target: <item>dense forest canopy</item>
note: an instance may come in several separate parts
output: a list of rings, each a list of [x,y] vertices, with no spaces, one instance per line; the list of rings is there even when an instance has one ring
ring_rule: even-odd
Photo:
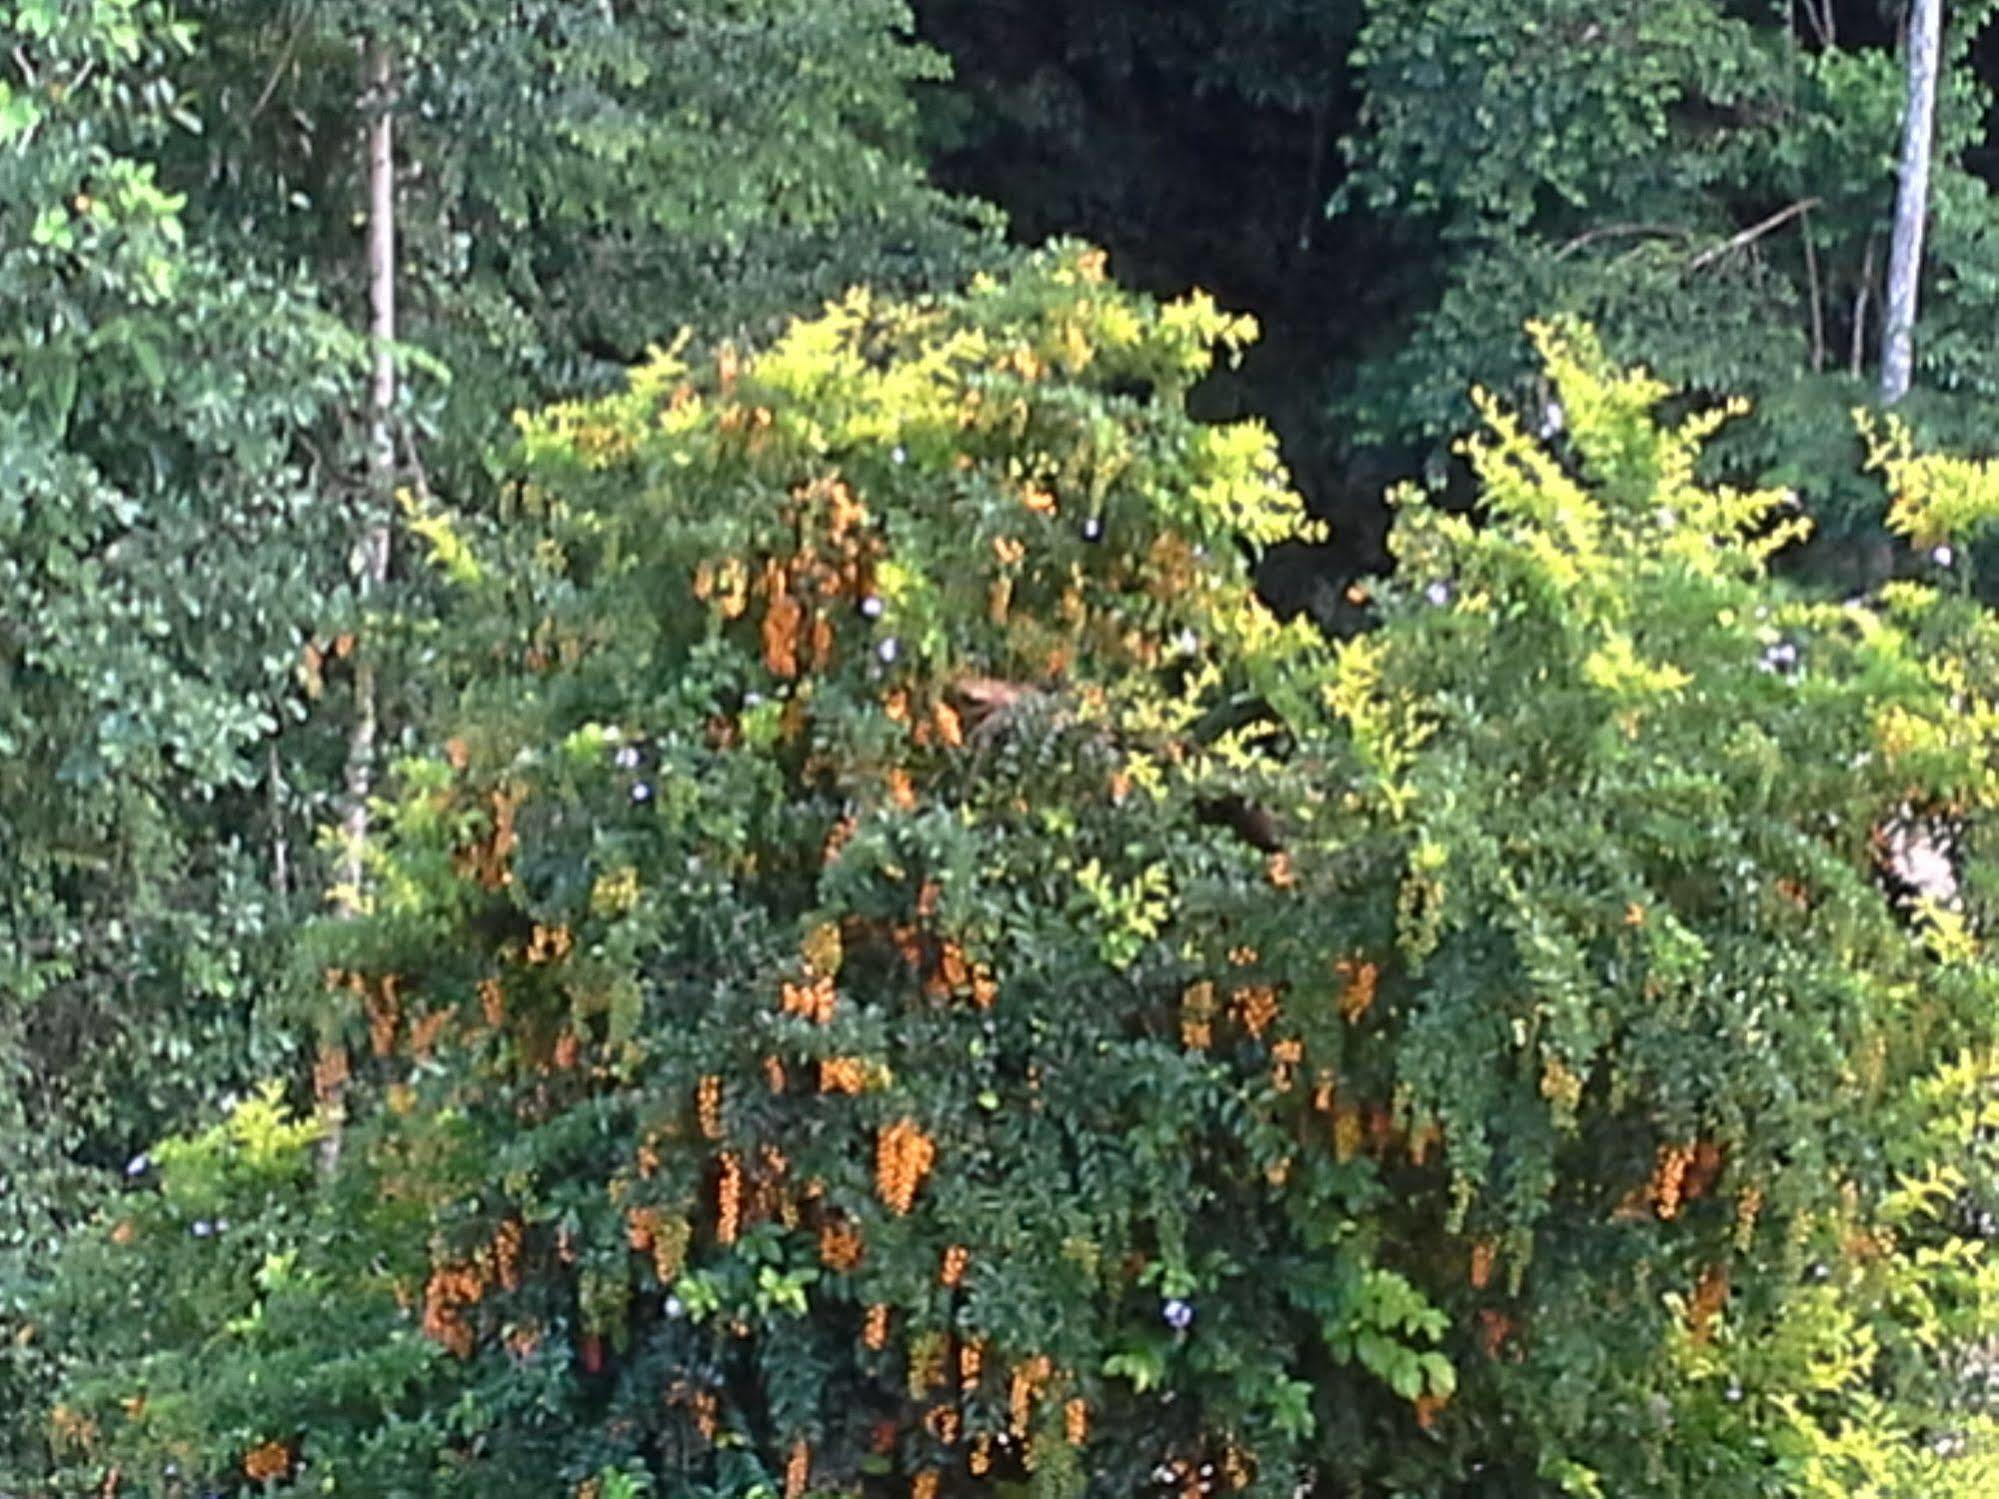
[[[1999,1489],[1998,617],[1992,612],[1999,396],[1999,35],[1988,0],[683,0],[10,0],[0,15],[0,1496],[41,1499],[271,1494],[910,1499],[1162,1495],[1981,1499]]]

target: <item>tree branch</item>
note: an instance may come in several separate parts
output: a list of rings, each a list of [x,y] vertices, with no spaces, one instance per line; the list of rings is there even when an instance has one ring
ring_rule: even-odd
[[[1791,220],[1820,205],[1822,200],[1816,196],[1798,202],[1739,232],[1727,240],[1710,248],[1694,258],[1687,267],[1689,272],[1698,271],[1722,257],[1747,246]]]

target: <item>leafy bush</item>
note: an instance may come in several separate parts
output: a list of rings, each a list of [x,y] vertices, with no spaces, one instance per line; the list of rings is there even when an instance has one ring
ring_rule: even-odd
[[[1661,431],[1656,382],[1608,369],[1585,335],[1542,335],[1569,442],[1550,453],[1496,409],[1470,453],[1486,498],[1477,521],[1404,500],[1398,580],[1373,586],[1378,628],[1338,648],[1262,609],[1246,557],[1302,524],[1264,431],[1190,422],[1186,388],[1250,331],[1200,299],[1158,308],[1104,283],[1099,256],[1062,249],[943,303],[848,298],[760,354],[693,371],[661,353],[617,397],[526,420],[519,526],[491,544],[432,514],[419,522],[460,597],[436,644],[461,693],[434,754],[403,767],[368,919],[321,933],[330,1030],[318,1081],[346,1101],[323,1156],[272,1102],[160,1157],[161,1178],[68,1265],[58,1315],[96,1349],[59,1394],[60,1481],[247,1488],[292,1477],[340,1493],[636,1495],[1297,1493],[1762,1495],[1989,1493],[1993,1434],[1969,1380],[1999,1292],[1987,1251],[1996,1045],[1989,926],[1993,624],[1967,599],[1908,584],[1852,609],[1793,600],[1765,572],[1794,530],[1783,495],[1706,491],[1691,476],[1716,417]]]

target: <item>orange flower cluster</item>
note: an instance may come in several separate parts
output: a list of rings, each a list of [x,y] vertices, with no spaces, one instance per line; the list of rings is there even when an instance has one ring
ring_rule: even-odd
[[[903,1118],[881,1130],[877,1139],[875,1182],[878,1196],[895,1214],[904,1215],[911,1210],[917,1190],[934,1165],[936,1154],[934,1143],[911,1119]]]
[[[1080,1397],[1072,1397],[1064,1404],[1064,1433],[1069,1445],[1081,1447],[1088,1439],[1090,1424],[1090,1411],[1087,1401]]]
[[[858,1230],[842,1218],[834,1217],[821,1224],[818,1239],[819,1256],[822,1264],[837,1273],[849,1273],[858,1267],[865,1255],[865,1244]]]
[[[781,986],[781,1005],[784,1013],[820,1025],[829,1024],[837,1008],[838,996],[832,978],[823,974],[807,983],[784,982]]]
[[[515,815],[524,798],[524,792],[516,787],[500,786],[489,793],[492,810],[491,827],[487,840],[460,851],[454,862],[458,874],[474,879],[488,890],[498,890],[511,882],[510,860],[518,845]]]
[[[1274,1042],[1271,1051],[1273,1060],[1272,1077],[1273,1088],[1280,1093],[1289,1092],[1295,1084],[1296,1069],[1303,1060],[1303,1042],[1295,1036]]]
[[[940,1475],[936,1469],[924,1469],[915,1474],[911,1482],[910,1499],[937,1499],[940,1486]]]
[[[1335,973],[1342,981],[1337,1003],[1341,1015],[1349,1023],[1358,1023],[1370,1009],[1376,997],[1380,972],[1378,965],[1355,957],[1341,959],[1335,965]]]
[[[819,1063],[820,1093],[858,1095],[866,1091],[869,1079],[869,1068],[862,1060],[852,1057],[836,1056],[822,1059]]]
[[[313,1070],[315,1099],[324,1110],[336,1107],[340,1096],[350,1076],[349,1058],[345,1047],[335,1044],[322,1044],[318,1049]]]
[[[984,1345],[980,1340],[969,1339],[960,1344],[959,1355],[959,1379],[961,1387],[968,1391],[974,1389],[979,1382],[983,1371],[984,1355]]]
[[[854,817],[843,817],[826,832],[826,843],[820,844],[820,862],[829,864],[840,856],[840,852],[860,829],[860,821]]]
[[[556,1071],[569,1071],[574,1069],[580,1060],[581,1038],[574,1029],[564,1029],[555,1039],[550,1055],[550,1066]]]
[[[245,1475],[253,1483],[263,1483],[283,1480],[289,1477],[293,1466],[293,1453],[288,1444],[276,1441],[268,1441],[246,1452],[241,1464]]]
[[[420,1060],[429,1058],[453,1017],[451,1009],[442,1007],[427,1012],[411,1024],[409,1039],[409,1050],[411,1055]]]
[[[975,1478],[985,1477],[990,1471],[992,1464],[992,1444],[990,1435],[981,1433],[975,1440],[968,1457],[968,1473]]]
[[[376,988],[369,990],[360,975],[351,975],[350,979],[364,997],[364,1007],[368,1020],[371,1046],[376,1057],[383,1058],[392,1054],[401,1017],[401,1006],[398,981],[395,975],[385,976]]]
[[[508,1217],[499,1224],[490,1243],[475,1256],[476,1263],[490,1281],[509,1293],[518,1290],[521,1282],[520,1262],[524,1238],[524,1226],[518,1218]]]
[[[1279,1004],[1276,988],[1268,985],[1238,986],[1232,993],[1231,1000],[1236,1017],[1252,1037],[1260,1038],[1279,1015]]]
[[[505,998],[504,987],[498,978],[490,976],[480,981],[477,990],[483,1017],[487,1025],[494,1029],[500,1028],[505,1018]]]
[[[1249,1486],[1253,1477],[1247,1454],[1231,1441],[1225,1445],[1222,1455],[1222,1472],[1232,1490],[1242,1490]]]
[[[961,1285],[970,1263],[970,1252],[965,1246],[953,1244],[944,1251],[939,1272],[939,1284],[946,1288],[955,1288]]]
[[[941,1404],[933,1406],[925,1413],[924,1424],[939,1443],[947,1446],[955,1444],[961,1432],[961,1415],[954,1405]]]
[[[717,1219],[716,1234],[718,1242],[724,1245],[733,1244],[741,1231],[744,1178],[739,1158],[732,1152],[725,1152],[720,1156],[717,1189]]]
[[[694,1389],[683,1381],[675,1381],[665,1396],[668,1407],[688,1409],[698,1433],[707,1441],[713,1441],[718,1428],[719,1402],[711,1391]]]
[[[1764,1202],[1764,1193],[1759,1185],[1751,1184],[1742,1191],[1737,1201],[1735,1241],[1738,1249],[1746,1251],[1752,1239]]]
[[[1180,1028],[1183,1045],[1190,1050],[1205,1050],[1213,1044],[1213,1020],[1217,1012],[1214,983],[1203,981],[1189,987],[1182,995]]]
[[[936,999],[946,998],[967,988],[970,981],[970,968],[962,948],[956,942],[946,941],[940,945],[937,961],[925,981],[925,992],[928,997]]]
[[[533,927],[530,943],[525,954],[525,961],[530,965],[544,965],[560,961],[571,953],[574,947],[574,935],[567,926],[550,927],[538,923]]]
[[[1052,1364],[1044,1354],[1015,1365],[1011,1373],[1009,1393],[1009,1409],[1010,1429],[1015,1439],[1025,1439],[1032,1419],[1034,1405],[1052,1376]]]
[[[806,619],[804,607],[790,594],[790,581],[784,565],[773,559],[766,563],[760,587],[767,599],[766,611],[760,627],[760,633],[764,664],[774,675],[789,679],[799,675],[798,649],[800,633]]]
[[[811,1451],[808,1441],[801,1437],[794,1443],[787,1460],[784,1492],[787,1499],[802,1499],[810,1483]]]
[[[1711,1336],[1713,1322],[1728,1298],[1730,1286],[1730,1277],[1727,1265],[1717,1263],[1708,1267],[1700,1277],[1688,1307],[1688,1323],[1692,1339],[1697,1344],[1705,1344]]]
[[[973,966],[971,985],[971,996],[974,1003],[981,1010],[990,1010],[998,998],[999,986],[988,964],[978,963]]]
[[[1688,1169],[1694,1158],[1693,1147],[1675,1144],[1660,1146],[1649,1186],[1649,1197],[1657,1217],[1663,1221],[1670,1221],[1677,1216],[1683,1200],[1683,1191]]]
[[[756,1174],[754,1208],[757,1217],[780,1217],[788,1227],[797,1225],[795,1201],[784,1189],[783,1182],[789,1166],[788,1158],[776,1147],[767,1143],[758,1147],[759,1166]]]
[[[696,1099],[697,1121],[703,1137],[710,1140],[718,1140],[722,1134],[721,1104],[722,1100],[722,1079],[716,1074],[702,1076],[697,1084]]]
[[[1472,1247],[1469,1277],[1471,1286],[1476,1290],[1484,1290],[1489,1285],[1497,1256],[1497,1245],[1491,1240],[1481,1240]]]
[[[774,1055],[765,1057],[763,1061],[763,1071],[769,1091],[774,1094],[782,1094],[788,1085],[786,1071],[781,1060]]]
[[[426,1283],[422,1322],[423,1333],[459,1358],[469,1357],[474,1339],[472,1328],[464,1317],[465,1309],[478,1304],[485,1294],[486,1285],[472,1266],[456,1265],[435,1268]]]
[[[685,1219],[676,1214],[668,1214],[655,1206],[634,1207],[627,1213],[627,1238],[633,1251],[650,1256],[660,1282],[669,1284],[681,1274],[692,1229]]]
[[[951,748],[963,747],[964,739],[963,725],[959,714],[949,703],[939,700],[933,707],[931,717],[938,739]]]
[[[94,1421],[65,1404],[57,1404],[50,1415],[51,1426],[58,1441],[63,1445],[86,1449],[96,1441],[97,1427]]]
[[[889,1332],[890,1308],[886,1303],[874,1303],[869,1306],[865,1315],[863,1327],[863,1343],[869,1350],[878,1352],[886,1349]]]
[[[1408,1137],[1408,1155],[1412,1164],[1419,1166],[1424,1165],[1431,1151],[1441,1143],[1443,1138],[1442,1127],[1434,1120],[1427,1120],[1411,1132]]]

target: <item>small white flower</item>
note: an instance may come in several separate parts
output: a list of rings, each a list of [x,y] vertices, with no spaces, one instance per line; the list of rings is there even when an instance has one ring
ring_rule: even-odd
[[[1936,566],[1947,569],[1954,565],[1954,550],[1949,544],[1940,544],[1930,551],[1930,559]]]
[[[905,447],[898,445],[891,451],[891,461],[897,465],[901,465],[907,462],[908,455]]]

